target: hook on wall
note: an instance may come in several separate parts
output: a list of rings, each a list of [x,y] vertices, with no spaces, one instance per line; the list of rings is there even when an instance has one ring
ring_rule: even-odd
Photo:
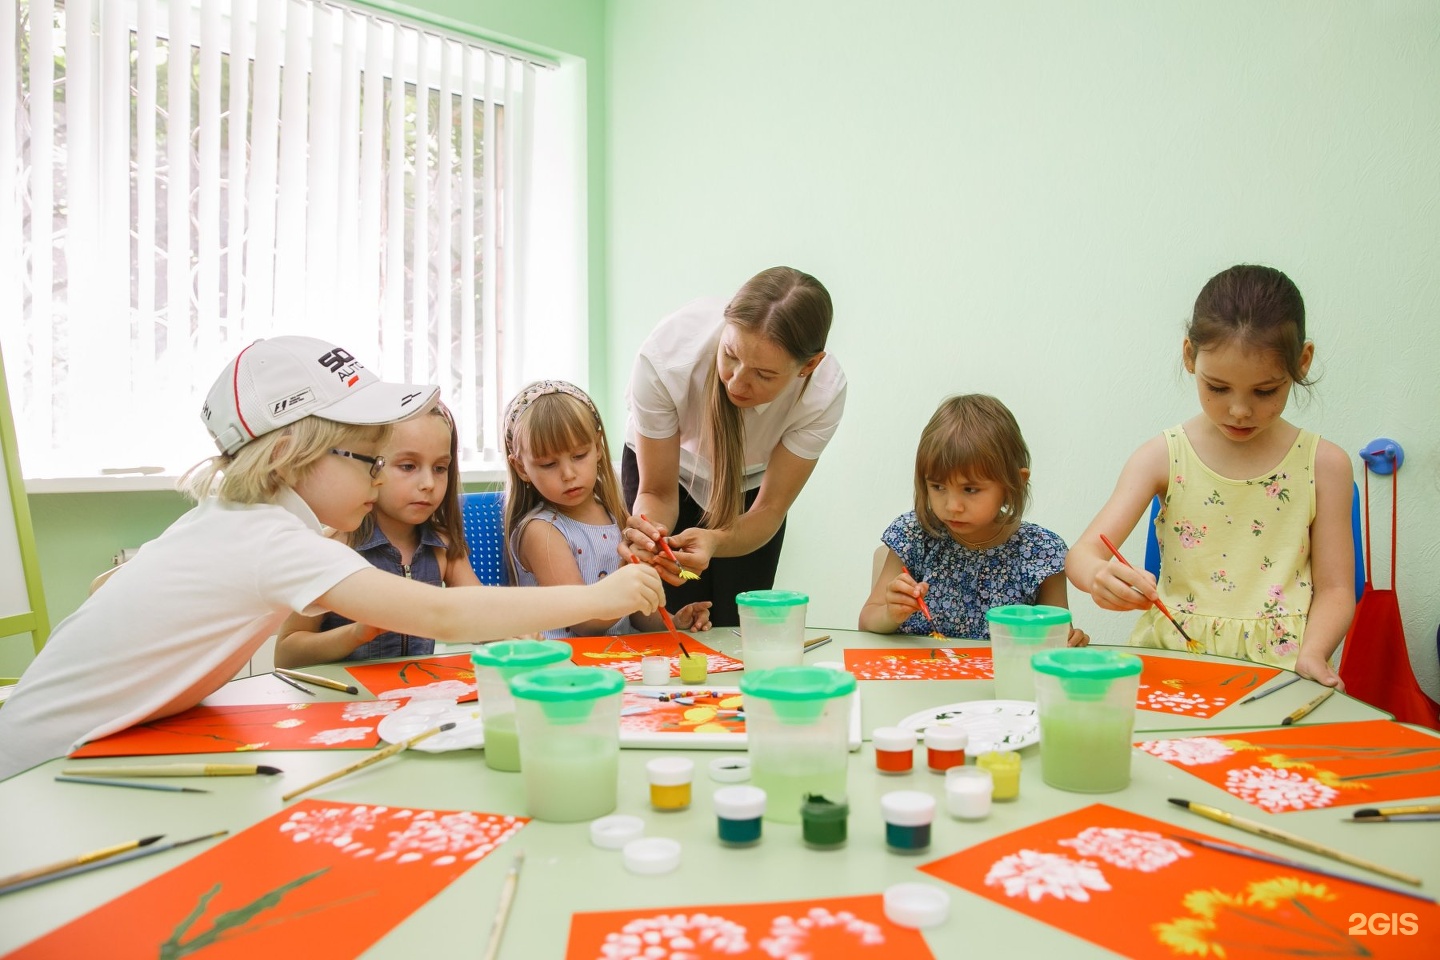
[[[1404,451],[1398,442],[1391,439],[1382,437],[1372,441],[1359,451],[1359,455],[1365,463],[1367,468],[1378,475],[1388,475],[1399,469],[1404,460]]]

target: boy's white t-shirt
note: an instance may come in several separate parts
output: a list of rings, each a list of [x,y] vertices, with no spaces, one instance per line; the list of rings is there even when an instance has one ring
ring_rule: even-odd
[[[338,583],[359,570],[373,569],[363,556],[343,544],[323,537],[318,519],[297,493],[284,488],[273,504],[244,505],[209,497],[183,516],[123,566],[73,614],[59,624],[0,712],[0,780],[73,750],[79,743],[188,709],[228,681],[293,610],[315,615],[312,603]]]
[[[707,399],[705,387],[710,370],[714,367],[728,302],[726,298],[703,298],[688,303],[661,321],[641,346],[633,366],[627,397],[626,444],[634,447],[639,436],[660,440],[680,434],[680,482],[698,504],[708,503],[712,474],[710,462],[700,454]],[[795,377],[771,403],[741,410],[745,439],[744,491],[758,488],[776,444],[805,459],[817,460],[842,420],[847,380],[836,358],[828,352],[808,378]]]

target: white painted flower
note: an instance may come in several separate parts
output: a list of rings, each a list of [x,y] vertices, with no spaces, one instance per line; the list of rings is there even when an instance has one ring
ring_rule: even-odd
[[[1259,766],[1252,766],[1244,769],[1232,770],[1227,773],[1225,788],[1232,794],[1271,812],[1329,807],[1341,791],[1296,771]]]
[[[332,745],[350,742],[366,740],[375,729],[374,727],[348,727],[346,728],[336,728],[318,731],[308,738],[308,742],[319,745]]]
[[[1224,740],[1208,737],[1194,737],[1163,740],[1142,741],[1136,744],[1138,748],[1163,760],[1184,766],[1195,766],[1215,763],[1234,755],[1234,750],[1225,744]]]
[[[1152,831],[1140,831],[1131,829],[1089,827],[1072,839],[1058,841],[1059,845],[1073,848],[1081,855],[1098,858],[1121,868],[1153,872],[1193,854],[1181,844]]]
[[[417,686],[405,686],[379,692],[380,699],[391,700],[401,698],[409,698],[416,700],[438,699],[456,701],[476,692],[476,683],[450,679]]]
[[[303,725],[305,721],[297,718],[288,718],[275,722],[272,726],[279,729],[289,729]]]
[[[746,928],[728,919],[701,912],[691,915],[680,913],[633,919],[618,932],[607,934],[600,953],[601,960],[629,960],[636,958],[675,960],[699,960],[703,957],[741,954],[750,951]]]
[[[426,862],[436,866],[446,866],[460,860],[477,861],[520,829],[525,823],[512,816],[474,813],[470,811],[440,812],[425,810],[392,809],[382,806],[336,805],[319,808],[296,810],[279,829],[297,843],[314,843],[334,847],[352,856],[402,864]]]
[[[994,863],[985,877],[986,886],[999,886],[1011,897],[1026,896],[1032,902],[1037,902],[1047,895],[1063,900],[1069,899],[1081,902],[1090,901],[1090,891],[1108,891],[1112,889],[1096,863],[1086,860],[1079,861],[1060,855],[1022,849],[1018,853],[1004,857]]]
[[[768,936],[760,941],[760,950],[776,960],[811,960],[816,957],[808,943],[818,930],[833,929],[854,938],[857,946],[874,947],[884,944],[885,940],[882,927],[855,916],[852,912],[844,910],[834,913],[822,907],[814,907],[798,919],[785,915],[778,916],[773,922]]]
[[[400,704],[394,699],[355,702],[346,704],[341,716],[346,722],[351,721],[385,716],[400,708]]]

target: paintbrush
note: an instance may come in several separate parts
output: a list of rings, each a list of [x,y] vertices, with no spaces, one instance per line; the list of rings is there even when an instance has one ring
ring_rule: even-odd
[[[1181,799],[1169,798],[1169,802],[1213,821],[1238,828],[1247,832],[1283,843],[1357,867],[1381,874],[1411,885],[1420,886],[1423,881],[1418,877],[1397,871],[1348,854],[1334,848],[1323,845],[1309,839],[1236,816],[1214,807]]]
[[[58,871],[0,887],[0,894],[8,893],[93,870],[149,856],[201,841],[228,834],[229,830],[222,830],[209,834],[171,843],[146,845],[117,854],[74,864]]]
[[[1215,840],[1203,839],[1175,834],[1168,834],[1175,839],[1187,843],[1260,861],[1299,870],[1380,890],[1403,896],[1434,903],[1434,898],[1424,894],[1390,886],[1322,869],[1302,862]]]
[[[1403,814],[1361,817],[1357,816],[1342,822],[1361,823],[1433,821],[1440,821],[1440,813],[1419,813],[1417,814]]]
[[[250,764],[208,763],[168,763],[148,765],[74,767],[63,768],[61,774],[112,777],[179,777],[202,776],[271,775],[282,773],[281,769],[273,766]]]
[[[524,851],[519,851],[508,870],[502,886],[502,890],[495,917],[492,923],[491,933],[482,960],[494,960],[498,955],[499,948],[513,903],[524,858]]]
[[[1334,687],[1330,687],[1310,701],[1293,711],[1281,720],[1282,725],[1290,725],[1306,716],[1336,692]]]
[[[1248,703],[1264,698],[1302,679],[1300,675],[1295,675],[1279,684],[1259,692],[1243,700],[1239,701],[1241,705]]]
[[[1440,813],[1440,803],[1426,803],[1397,806],[1393,807],[1365,808],[1356,811],[1351,815],[1357,819],[1402,815]]]
[[[283,668],[273,668],[273,673],[279,676],[332,689],[354,695],[358,694],[358,688],[354,685],[321,676]]]
[[[394,755],[440,732],[452,729],[456,726],[456,722],[449,722],[428,730],[407,739],[396,742],[359,761],[285,794],[281,798],[282,802],[286,802],[317,787],[350,774]]]
[[[272,675],[286,684],[309,696],[316,697],[315,691],[311,690],[300,683],[276,671],[272,671]]]
[[[1158,596],[1152,601],[1161,613],[1169,620],[1185,641],[1187,650],[1192,653],[1202,653],[1204,649],[1202,644],[1192,639],[1174,617],[1163,602]],[[1124,557],[1117,548],[1105,535],[1101,533],[1100,538],[1109,551],[1119,562],[1133,570],[1135,569]],[[1143,596],[1143,591],[1132,585],[1132,589]]]
[[[699,580],[699,574],[690,571],[680,564],[676,556],[668,543],[667,538],[662,536],[657,539],[663,554],[677,566],[679,577],[683,580]],[[640,518],[649,524],[650,520],[645,515],[641,513]]]
[[[916,596],[917,602],[922,613],[930,623],[932,627],[931,637],[938,639],[946,639],[946,637],[939,631],[929,607],[923,596]],[[907,576],[914,580],[913,574],[909,571],[907,566],[902,563],[902,572]]]
[[[167,784],[119,779],[106,779],[88,776],[62,776],[53,778],[58,782],[66,782],[95,785],[109,786],[169,792],[180,792],[211,793],[205,789]]]
[[[109,846],[0,878],[0,892],[7,892],[11,889],[43,878],[47,879],[63,871],[94,862],[105,860],[138,848],[148,846],[163,838],[163,833]]]

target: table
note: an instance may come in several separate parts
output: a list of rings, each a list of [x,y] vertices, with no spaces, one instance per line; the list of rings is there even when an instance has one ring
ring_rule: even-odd
[[[917,872],[916,867],[979,841],[1100,801],[1184,828],[1366,879],[1380,879],[1295,849],[1222,827],[1166,803],[1165,797],[1181,796],[1263,821],[1423,877],[1426,893],[1440,893],[1435,823],[1348,826],[1336,810],[1303,811],[1273,818],[1147,754],[1135,751],[1130,788],[1114,794],[1084,795],[1055,790],[1042,783],[1037,746],[1025,749],[1020,798],[978,822],[955,821],[944,814],[943,778],[925,771],[921,749],[915,773],[891,778],[876,773],[869,743],[851,755],[849,843],[840,851],[815,851],[801,844],[799,826],[765,822],[761,844],[738,850],[719,846],[705,766],[715,751],[689,751],[697,766],[694,801],[686,812],[659,813],[650,809],[643,765],[660,751],[622,750],[619,812],[642,816],[649,835],[677,838],[685,846],[681,868],[669,875],[643,878],[625,872],[618,852],[593,848],[586,824],[531,823],[375,944],[366,957],[408,959],[421,955],[478,956],[485,942],[503,879],[515,851],[525,850],[525,865],[500,956],[508,958],[562,957],[572,912],[874,894],[897,882],[920,881],[944,887],[951,895],[951,920],[924,935],[936,957],[997,955],[1003,950],[1026,956],[1109,957],[1109,951]],[[167,781],[210,788],[208,796],[116,789],[53,782],[61,766],[79,761],[54,760],[0,783],[0,822],[6,825],[0,872],[9,872],[154,832],[180,839],[227,827],[234,833],[282,809],[281,794],[354,761],[361,753],[331,750],[255,753],[254,760],[284,769],[284,776]],[[490,771],[477,751],[430,754],[413,751],[307,793],[307,798],[517,814],[525,809],[520,776]],[[22,945],[186,860],[210,845],[199,844],[0,897],[0,952]],[[865,732],[931,705],[992,697],[990,681],[865,681],[860,683]],[[887,853],[877,798],[895,788],[924,790],[940,800],[931,849],[917,857]],[[1229,708],[1211,722],[1141,713],[1137,730],[1157,734],[1270,725],[1315,694],[1319,686],[1304,680],[1256,704]],[[206,703],[300,702],[302,695],[269,676],[233,681]],[[807,654],[807,662],[841,660],[844,648],[933,643],[927,638],[899,638],[830,630],[836,640]],[[1349,697],[1335,696],[1315,722],[1354,721],[1388,716]],[[702,636],[709,645],[738,657],[738,638],[721,629]],[[235,762],[234,754],[171,758]],[[318,699],[347,700],[344,694],[319,689]],[[342,668],[330,664],[312,671],[339,677]],[[729,686],[739,673],[711,677]],[[1434,944],[1440,931],[1423,931]]]

